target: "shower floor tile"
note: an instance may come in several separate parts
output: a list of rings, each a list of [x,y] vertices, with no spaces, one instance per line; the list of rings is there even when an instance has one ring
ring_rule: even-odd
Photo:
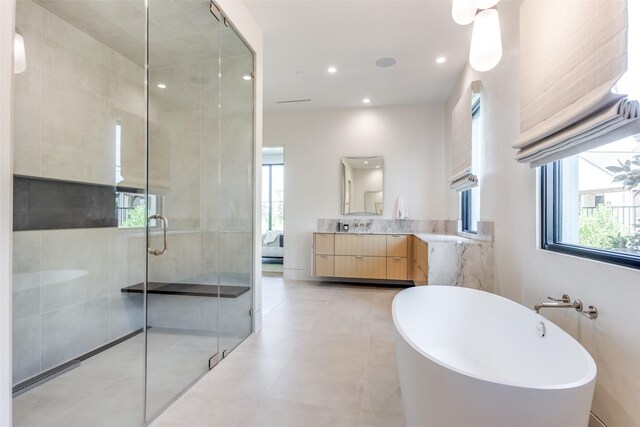
[[[144,367],[144,336],[139,334],[82,362],[80,366],[26,392],[13,400],[13,427],[137,427],[143,425]],[[149,332],[148,385],[148,413],[157,412],[194,381],[208,370],[208,360],[217,350],[218,337],[209,332],[156,328],[150,328]],[[236,337],[220,337],[221,348],[233,348],[241,340]]]

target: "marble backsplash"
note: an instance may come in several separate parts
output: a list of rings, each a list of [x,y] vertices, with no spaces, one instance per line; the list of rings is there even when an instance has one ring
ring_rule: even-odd
[[[349,232],[392,233],[424,233],[445,234],[445,221],[441,220],[413,220],[407,219],[403,220],[385,219],[366,219],[351,218],[347,219],[318,219],[317,231],[322,232],[336,232],[338,222],[349,225]]]
[[[393,233],[424,233],[441,234],[458,235],[481,241],[489,242],[493,242],[493,222],[479,221],[477,225],[478,230],[477,234],[467,233],[459,233],[459,221],[455,220],[416,220],[406,219],[402,220],[394,219],[378,219],[344,218],[340,219],[317,219],[317,232],[333,232],[337,231],[338,221],[342,224],[348,224],[350,232]]]

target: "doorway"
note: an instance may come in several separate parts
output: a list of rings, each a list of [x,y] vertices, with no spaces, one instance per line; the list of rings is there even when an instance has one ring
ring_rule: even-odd
[[[262,246],[262,273],[268,275],[282,275],[284,260],[284,220],[284,147],[264,147],[262,153],[262,234],[261,238]]]

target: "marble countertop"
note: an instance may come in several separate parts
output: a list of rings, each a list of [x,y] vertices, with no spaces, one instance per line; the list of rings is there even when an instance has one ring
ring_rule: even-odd
[[[416,237],[428,243],[431,242],[449,242],[456,243],[479,244],[490,244],[491,242],[484,241],[471,239],[455,235],[434,234],[428,233],[413,233]]]
[[[313,233],[324,234],[333,234],[350,235],[355,234],[378,235],[411,235],[415,233],[407,232],[381,232],[361,231],[357,231],[339,232],[335,231],[331,232],[321,231],[316,231]]]
[[[455,235],[442,234],[424,233],[398,232],[371,232],[363,231],[335,232],[322,232],[316,231],[316,233],[327,234],[342,234],[346,235],[353,234],[380,235],[413,235],[422,240],[428,243],[431,242],[446,242],[455,243],[478,244],[491,244],[491,242],[472,239]]]

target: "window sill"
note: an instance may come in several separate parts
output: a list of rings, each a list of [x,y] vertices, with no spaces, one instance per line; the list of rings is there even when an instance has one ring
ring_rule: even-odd
[[[548,243],[539,249],[544,251],[558,253],[584,259],[600,262],[611,265],[624,267],[636,270],[640,270],[640,256],[622,253],[614,253],[602,250],[595,249],[571,245],[554,243],[552,244]]]

